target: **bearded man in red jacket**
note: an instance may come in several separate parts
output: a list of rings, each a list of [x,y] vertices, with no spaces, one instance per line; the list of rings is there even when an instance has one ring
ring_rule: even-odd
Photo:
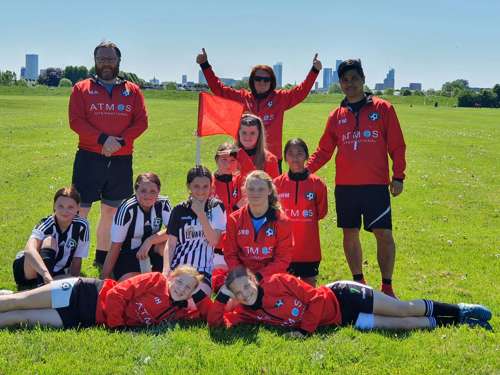
[[[81,195],[80,216],[87,217],[93,202],[101,200],[101,213],[97,231],[97,240],[95,264],[101,268],[110,247],[110,232],[113,216],[122,201],[132,195],[132,157],[134,140],[147,129],[148,122],[144,99],[139,87],[135,84],[117,77],[120,69],[121,53],[115,43],[103,42],[95,48],[94,53],[96,75],[75,84],[70,97],[69,108],[69,118],[70,128],[79,135],[79,142],[73,166],[73,183]]]

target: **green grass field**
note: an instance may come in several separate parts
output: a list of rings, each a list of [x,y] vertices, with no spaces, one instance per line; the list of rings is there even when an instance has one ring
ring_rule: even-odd
[[[360,374],[500,374],[500,287],[500,167],[500,111],[485,109],[463,109],[444,106],[424,106],[421,98],[397,98],[396,108],[406,137],[408,167],[404,193],[393,201],[393,216],[397,253],[394,286],[399,298],[427,298],[452,302],[480,302],[492,308],[494,332],[463,327],[440,329],[433,331],[360,333],[351,328],[325,329],[304,341],[282,338],[282,330],[262,327],[240,327],[231,331],[215,330],[211,332],[202,323],[114,333],[101,329],[58,331],[45,328],[0,330],[0,374],[67,373],[105,374],[184,373],[304,374],[315,373]],[[11,266],[15,253],[23,247],[34,224],[51,210],[51,200],[56,189],[70,183],[77,138],[67,124],[67,90],[29,95],[6,91],[0,92],[0,288],[14,288]],[[160,98],[147,93],[150,128],[135,144],[134,172],[156,171],[162,179],[163,191],[175,203],[186,198],[185,173],[194,164],[197,103],[192,96],[168,96]],[[330,197],[330,213],[321,225],[324,260],[321,265],[320,282],[351,278],[343,254],[340,231],[336,227],[333,191],[334,166],[331,162],[318,173],[328,182]],[[287,113],[285,120],[285,137],[302,136],[313,150],[323,130],[328,113],[338,104],[340,97],[325,96],[311,99]],[[374,239],[364,232],[365,274],[375,288],[380,284]],[[214,168],[213,155],[215,146],[226,137],[211,137],[202,140],[202,161],[210,168]],[[88,259],[84,264],[84,274],[96,277],[97,272]],[[95,228],[98,205],[91,214],[91,223]]]

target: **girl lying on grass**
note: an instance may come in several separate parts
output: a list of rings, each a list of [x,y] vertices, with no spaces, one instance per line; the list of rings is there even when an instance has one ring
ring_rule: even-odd
[[[359,330],[386,329],[431,329],[436,327],[457,324],[466,324],[470,326],[478,326],[491,330],[489,322],[492,314],[487,308],[481,305],[465,304],[450,304],[429,300],[420,299],[406,302],[390,297],[363,284],[349,281],[339,281],[316,288],[289,274],[277,274],[258,280],[254,274],[245,267],[237,267],[228,274],[225,284],[220,290],[208,314],[208,322],[210,326],[223,326],[230,327],[240,323],[260,323],[288,327],[294,330],[287,335],[294,337],[303,337],[314,332],[319,326],[344,326],[353,324]],[[229,311],[225,311],[226,304],[231,297],[241,303]]]
[[[166,321],[172,321],[188,318],[205,317],[211,304],[210,299],[198,288],[203,277],[191,266],[180,266],[167,277],[160,273],[147,273],[138,275],[121,282],[108,279],[103,280],[88,278],[70,278],[56,281],[32,290],[6,295],[0,295],[0,327],[24,324],[29,326],[38,324],[58,328],[88,327],[98,325],[103,325],[109,328],[156,325]],[[197,310],[188,309],[187,302],[190,297],[195,301]]]

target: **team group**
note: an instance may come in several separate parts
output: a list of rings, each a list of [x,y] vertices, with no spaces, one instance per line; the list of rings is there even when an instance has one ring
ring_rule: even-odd
[[[311,89],[322,67],[316,53],[311,69],[303,83],[289,90],[276,89],[276,78],[270,66],[258,65],[251,70],[248,90],[226,87],[213,72],[204,49],[196,58],[214,95],[242,103],[245,108],[235,142],[221,144],[215,152],[216,170],[213,175],[205,166],[196,166],[188,171],[186,181],[189,197],[173,208],[167,197],[160,195],[161,181],[153,172],[139,174],[133,185],[132,166],[133,143],[147,128],[147,115],[143,96],[138,86],[118,77],[121,53],[116,44],[104,42],[94,49],[96,76],[76,83],[69,102],[69,125],[80,137],[73,168],[73,185],[56,191],[54,199],[54,212],[35,226],[24,250],[18,253],[13,264],[14,278],[21,292],[0,294],[0,327],[21,323],[37,323],[66,328],[102,324],[110,328],[155,324],[183,318],[206,320],[210,326],[230,326],[243,322],[279,325],[291,328],[290,335],[300,337],[313,332],[320,326],[351,324],[360,329],[397,329],[432,328],[438,325],[465,324],[490,329],[491,312],[485,306],[472,304],[448,304],[430,300],[399,301],[394,295],[392,277],[395,259],[395,246],[392,234],[390,195],[397,196],[403,191],[405,163],[405,142],[394,108],[389,102],[364,92],[365,77],[360,60],[345,60],[338,68],[339,81],[346,98],[330,115],[316,151],[310,156],[307,144],[300,138],[287,140],[282,154],[282,132],[284,112],[303,101]],[[338,227],[342,228],[344,251],[354,281],[339,281],[316,287],[321,257],[319,222],[328,212],[327,187],[314,173],[332,158],[336,150],[335,197]],[[359,235],[362,223],[365,230],[373,232],[377,243],[377,256],[382,278],[381,293],[367,286],[362,270],[362,252]],[[100,280],[80,277],[81,262],[89,253],[89,225],[86,218],[94,201],[101,201],[101,211],[97,231],[97,246],[94,264],[102,271]],[[283,157],[290,170],[282,174]],[[389,156],[392,161],[392,178],[389,174]]]

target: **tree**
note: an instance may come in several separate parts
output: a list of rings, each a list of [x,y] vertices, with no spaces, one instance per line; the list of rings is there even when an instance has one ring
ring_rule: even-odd
[[[88,77],[89,73],[87,67],[83,66],[66,66],[63,73],[63,77],[69,79],[72,83],[73,85],[77,82]]]
[[[7,85],[9,86],[15,84],[16,80],[16,73],[8,70],[3,72],[1,70],[0,73],[0,85]]]
[[[500,104],[500,84],[495,84],[497,85],[493,86],[492,91],[496,94],[497,98],[497,102],[498,100]]]
[[[389,88],[384,90],[384,95],[385,95],[389,96],[394,95],[394,89]]]
[[[59,68],[48,67],[42,74],[41,73],[38,79],[38,83],[49,86],[50,87],[56,87],[58,86],[63,74],[63,71]]]
[[[458,95],[458,107],[474,107],[478,102],[477,97],[476,93],[475,95],[472,91],[464,91]]]
[[[283,89],[288,90],[293,89],[291,88],[295,87],[295,85],[288,83],[287,84],[286,83],[284,87],[283,85]]]
[[[249,84],[248,80],[240,80],[238,81],[237,81],[234,87],[236,89],[249,89]]]
[[[429,89],[425,91],[425,95],[428,96],[436,96],[436,90],[432,89]]]
[[[66,78],[62,78],[59,82],[59,87],[72,87],[73,85],[72,81],[70,79]]]
[[[411,96],[412,94],[411,90],[407,89],[403,89],[400,91],[400,95],[403,96]]]
[[[491,90],[487,89],[482,89],[484,90],[481,90],[478,96],[480,105],[483,107],[493,108],[497,106],[497,97],[495,93]]]
[[[172,91],[176,90],[177,86],[175,82],[167,82],[165,85],[165,90],[172,90]]]
[[[24,87],[28,87],[28,83],[27,80],[23,79],[19,79],[21,80],[17,80],[15,84],[17,86]]]
[[[469,90],[469,84],[467,80],[463,79],[458,79],[453,81],[444,83],[441,90],[443,96],[449,96],[451,97],[458,96],[461,92]]]
[[[424,96],[424,92],[419,90],[415,90],[412,94],[412,95],[419,96]]]
[[[342,91],[340,85],[336,83],[332,83],[334,84],[330,85],[328,92],[330,94],[335,94],[342,93]]]

